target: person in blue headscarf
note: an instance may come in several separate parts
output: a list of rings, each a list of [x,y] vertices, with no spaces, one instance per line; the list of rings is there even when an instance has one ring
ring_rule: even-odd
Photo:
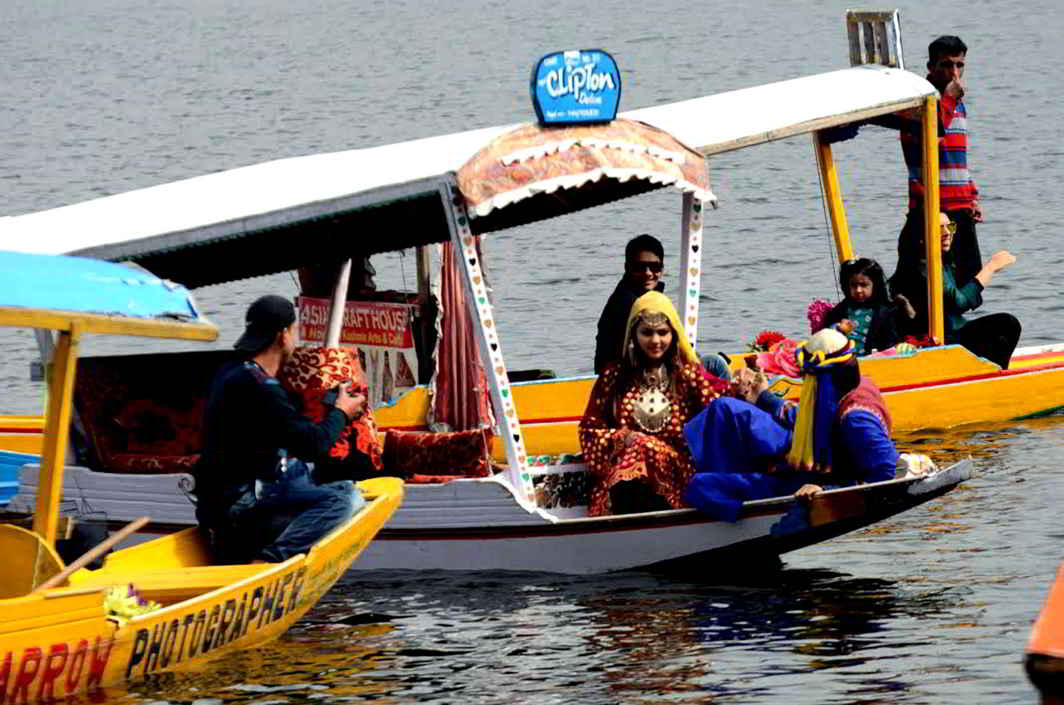
[[[714,518],[733,522],[739,519],[743,502],[793,494],[807,500],[829,487],[894,479],[899,454],[890,438],[891,418],[879,390],[870,379],[861,379],[854,343],[835,329],[824,329],[798,347],[795,357],[804,379],[798,407],[767,391],[767,381],[747,370],[736,386],[745,399],[721,397],[685,425],[685,435],[697,470],[684,493],[685,502]]]

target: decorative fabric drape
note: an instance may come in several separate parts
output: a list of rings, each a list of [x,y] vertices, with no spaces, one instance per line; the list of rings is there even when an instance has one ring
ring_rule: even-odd
[[[436,364],[432,384],[432,403],[429,414],[430,427],[436,430],[462,431],[494,426],[489,387],[482,363],[461,269],[453,244],[447,241],[442,246],[440,325],[436,355]],[[479,255],[479,237],[476,243]]]

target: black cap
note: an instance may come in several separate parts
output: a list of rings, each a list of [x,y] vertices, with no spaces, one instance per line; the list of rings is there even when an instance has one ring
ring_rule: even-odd
[[[291,301],[276,295],[265,295],[252,303],[245,316],[246,329],[234,345],[235,349],[244,352],[257,354],[271,345],[279,332],[288,327],[296,320],[295,308]]]

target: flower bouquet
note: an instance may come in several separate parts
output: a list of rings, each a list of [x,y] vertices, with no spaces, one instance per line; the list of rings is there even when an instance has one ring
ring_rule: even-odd
[[[810,333],[814,334],[824,328],[824,319],[829,311],[835,306],[825,299],[814,299],[807,309],[807,316],[810,326]]]

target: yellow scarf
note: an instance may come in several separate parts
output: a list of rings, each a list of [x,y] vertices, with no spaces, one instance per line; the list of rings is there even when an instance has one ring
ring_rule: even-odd
[[[832,353],[809,350],[807,342],[800,343],[795,354],[797,365],[802,371],[803,381],[791,448],[787,455],[787,463],[796,469],[829,472],[831,467],[819,467],[816,456],[816,439],[815,435],[818,406],[818,400],[819,374],[824,373],[830,374],[831,369],[848,363],[856,357],[856,350],[852,341],[847,341],[846,346]],[[831,410],[822,409],[820,424],[827,424],[829,429],[837,404],[830,404]],[[830,442],[830,435],[822,434],[821,443]]]
[[[677,365],[682,365],[686,363],[699,363],[698,358],[689,342],[681,320],[669,298],[660,292],[650,291],[638,298],[633,304],[626,324],[625,335],[622,351],[622,355],[626,356],[631,339],[633,323],[641,315],[648,312],[659,313],[666,316],[673,330],[677,345]]]

